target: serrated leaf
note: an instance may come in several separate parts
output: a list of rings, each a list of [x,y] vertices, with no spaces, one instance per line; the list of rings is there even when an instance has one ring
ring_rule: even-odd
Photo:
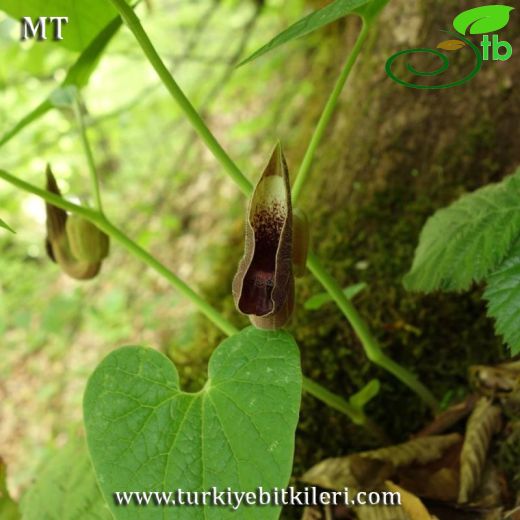
[[[324,292],[325,293],[319,293],[310,297],[304,304],[304,308],[307,310],[316,310],[320,308],[325,304],[334,300],[332,298],[328,293]],[[348,299],[353,299],[356,295],[360,293],[367,288],[367,284],[363,282],[346,287],[343,291],[345,295]]]
[[[96,67],[98,62],[106,47],[123,23],[119,15],[107,25],[80,55],[76,61],[70,68],[60,87],[65,87],[71,85],[81,88],[87,84]],[[31,111],[22,118],[19,122],[0,139],[0,148],[25,128],[42,117],[53,108],[52,101],[48,98]]]
[[[456,31],[465,35],[468,29],[470,34],[484,34],[497,31],[501,29],[507,25],[510,17],[510,12],[515,8],[504,5],[488,5],[467,10],[461,13],[454,19],[453,24]]]
[[[368,3],[372,0],[335,0],[328,5],[310,14],[297,22],[279,34],[266,44],[256,51],[250,56],[241,62],[238,66],[241,66],[254,60],[278,47],[295,39],[302,37],[315,31],[349,14],[355,13],[357,9]]]
[[[6,222],[1,219],[0,220],[0,228],[2,228],[7,230],[14,234],[15,234],[15,232]]]
[[[3,520],[18,520],[21,518],[18,506],[11,498],[8,491],[7,487],[6,478],[6,468],[4,462],[0,457],[0,518]]]
[[[492,405],[491,401],[486,398],[480,399],[468,421],[466,428],[466,433],[461,455],[460,483],[458,503],[466,503],[480,484],[486,461],[487,453],[492,436],[499,431],[501,424],[501,410],[496,406]]]
[[[456,51],[461,49],[467,45],[462,41],[460,40],[446,40],[442,42],[440,42],[437,46],[437,48],[448,51]]]
[[[97,484],[94,472],[84,440],[77,439],[69,442],[66,446],[53,452],[43,463],[37,473],[36,479],[21,500],[22,520],[76,520],[80,519],[99,520],[111,520],[112,516]]]
[[[511,349],[512,355],[520,354],[520,326],[518,318],[520,314],[520,240],[515,243],[507,258],[497,270],[490,275],[487,279],[487,286],[483,296],[488,301],[488,315],[495,319],[495,327],[497,334],[502,335]]]
[[[423,228],[410,272],[403,278],[406,289],[427,292],[437,290],[467,290],[473,282],[481,281],[495,269],[507,256],[514,241],[520,234],[520,170],[513,175],[496,184],[489,185],[461,198],[448,207],[440,210],[430,217]]]
[[[88,383],[84,399],[84,414],[89,448],[101,488],[116,519],[223,519],[232,518],[268,520],[278,518],[279,507],[241,507],[238,512],[222,507],[186,507],[164,508],[135,506],[115,507],[113,493],[117,491],[173,491],[177,489],[188,491],[208,491],[213,487],[243,491],[255,490],[260,486],[269,489],[286,486],[291,473],[295,431],[298,418],[302,383],[298,348],[292,336],[283,331],[263,331],[250,327],[227,339],[215,350],[209,363],[207,383],[199,393],[187,393],[179,390],[179,377],[173,364],[157,351],[140,347],[126,347],[113,352],[98,366]]]
[[[109,2],[101,2],[97,0],[83,0],[79,1],[61,0],[0,0],[0,9],[18,21],[23,17],[30,17],[34,20],[41,16],[52,17],[69,17],[69,23],[63,25],[62,30],[63,40],[60,40],[59,45],[74,51],[81,51],[86,48],[105,25],[116,16],[117,12]],[[49,24],[47,28],[48,38],[52,40],[53,26]]]

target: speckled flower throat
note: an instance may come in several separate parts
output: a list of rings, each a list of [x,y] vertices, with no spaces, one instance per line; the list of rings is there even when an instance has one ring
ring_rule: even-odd
[[[249,316],[252,323],[259,328],[276,329],[284,326],[288,321],[294,309],[294,251],[307,250],[308,234],[305,226],[298,225],[293,227],[293,217],[288,170],[281,146],[277,144],[269,160],[254,191],[247,213],[245,235],[245,251],[233,283],[233,292],[237,308],[240,312]],[[303,236],[299,232],[296,237],[293,229],[304,230]],[[302,271],[298,265],[297,272]]]

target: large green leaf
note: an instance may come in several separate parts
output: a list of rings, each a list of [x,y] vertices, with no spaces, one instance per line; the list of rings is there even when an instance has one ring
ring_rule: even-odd
[[[473,281],[481,281],[504,260],[516,238],[520,235],[520,169],[514,175],[505,179],[500,183],[487,186],[462,197],[450,206],[436,212],[427,222],[422,231],[411,270],[403,279],[406,288],[419,291],[448,290],[463,290],[469,288]]]
[[[483,297],[488,301],[488,314],[492,317],[496,319],[495,327],[498,334],[502,335],[511,348],[513,355],[520,353],[520,240],[513,247],[508,257],[493,274],[489,276],[487,280],[488,284]]]
[[[468,29],[470,34],[484,34],[500,30],[508,24],[511,11],[515,8],[504,5],[489,5],[470,9],[461,13],[454,19],[453,24],[454,28],[461,34],[465,35]]]
[[[35,481],[23,497],[21,502],[22,520],[76,520],[80,519],[99,520],[110,520],[112,516],[105,502],[97,484],[94,472],[84,440],[78,439],[70,442],[64,447],[51,454],[43,464],[39,470]]]
[[[282,45],[295,39],[304,36],[329,24],[351,13],[356,13],[357,9],[369,3],[372,0],[335,0],[323,8],[313,12],[297,22],[276,36],[268,43],[256,51],[250,56],[241,62],[240,65],[247,63]]]
[[[116,16],[117,12],[108,1],[98,0],[0,0],[0,9],[18,21],[23,17],[31,17],[35,19],[42,16],[49,17],[69,17],[69,22],[63,26],[63,39],[58,44],[71,50],[81,51],[88,46],[104,26]],[[52,36],[52,26],[48,26],[48,39]]]
[[[122,22],[121,18],[118,16],[107,25],[81,54],[69,70],[60,88],[71,86],[75,86],[79,88],[86,86],[105,48],[121,26]],[[53,104],[50,97],[42,102],[34,109],[25,116],[10,130],[0,139],[0,147],[9,141],[26,127],[40,118],[53,108]]]
[[[193,519],[222,519],[231,518],[268,520],[278,518],[279,508],[242,506],[237,513],[225,507],[159,507],[154,505],[115,507],[113,493],[127,491],[208,491],[214,486],[222,490],[228,487],[235,491],[252,491],[261,486],[267,489],[286,486],[291,473],[295,430],[298,418],[302,384],[298,348],[292,337],[284,331],[264,331],[248,328],[225,341],[215,350],[209,363],[207,384],[197,394],[180,391],[178,374],[173,364],[157,351],[140,347],[126,347],[111,353],[98,367],[89,380],[84,399],[84,413],[88,444],[100,485],[115,517],[122,520],[171,518],[176,520]]]

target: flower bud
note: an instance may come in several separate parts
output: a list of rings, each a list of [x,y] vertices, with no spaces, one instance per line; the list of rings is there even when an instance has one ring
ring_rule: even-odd
[[[96,246],[86,250],[92,255],[88,259],[86,256],[80,257],[73,252],[73,247],[69,235],[73,235],[74,249],[85,253],[83,240],[77,239],[78,233],[77,228],[83,227],[74,223],[70,224],[69,220],[75,221],[76,217],[69,217],[66,211],[46,202],[47,222],[46,220],[47,234],[45,242],[46,251],[50,259],[59,265],[64,272],[71,277],[78,280],[86,280],[94,278],[100,271],[102,259],[108,255],[108,237],[99,237],[99,234],[104,234],[92,225],[88,226],[89,230],[86,234],[90,239],[84,239],[91,244],[93,235]],[[49,165],[46,172],[47,182],[46,186],[48,191],[62,197]],[[93,232],[90,226],[94,227],[97,232]],[[79,249],[76,242],[80,242]],[[93,249],[95,254],[92,254]]]
[[[72,215],[68,217],[66,224],[66,232],[72,254],[77,259],[92,262],[97,262],[102,260],[108,256],[109,250],[109,239],[107,235],[90,222],[83,218],[76,215]]]
[[[265,329],[278,329],[287,324],[293,312],[294,306],[294,279],[292,267],[293,242],[292,215],[289,176],[281,145],[277,144],[253,193],[246,218],[245,242],[244,255],[239,264],[238,270],[233,282],[233,293],[236,306],[241,313],[248,315],[254,326]]]

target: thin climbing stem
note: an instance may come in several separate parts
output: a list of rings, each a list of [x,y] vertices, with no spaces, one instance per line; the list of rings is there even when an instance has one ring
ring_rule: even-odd
[[[362,26],[361,31],[350,53],[322,112],[299,169],[292,191],[292,199],[293,205],[296,205],[301,193],[310,173],[317,149],[324,136],[338,103],[339,98],[354,66],[358,58],[369,33],[371,24],[362,19]]]
[[[132,8],[128,6],[124,0],[110,0],[119,12],[161,80],[185,114],[197,132],[226,172],[247,197],[252,193],[252,185],[218,142],[172,76],[162,61]],[[438,411],[438,404],[431,392],[415,378],[413,374],[384,355],[365,322],[346,298],[341,298],[338,293],[338,284],[325,270],[315,256],[311,254],[308,266],[335,301],[360,338],[363,347],[368,357],[375,363],[389,371],[419,395],[434,411]],[[372,25],[373,18],[364,19],[361,32],[342,72],[345,83]],[[327,119],[322,121],[322,129],[316,138],[315,144],[316,148],[337,103],[337,98],[341,91],[339,87],[341,83],[337,83],[334,89]],[[299,182],[302,187],[308,175],[303,169],[304,174]],[[309,169],[312,162],[312,157],[308,159]]]
[[[93,190],[96,202],[97,209],[100,214],[104,214],[98,174],[93,154],[87,135],[87,130],[83,114],[82,105],[80,101],[79,95],[78,93],[73,105],[74,111],[79,129],[79,131],[85,154],[87,161],[92,183]]]
[[[108,235],[119,242],[135,256],[144,262],[163,277],[184,296],[188,299],[211,321],[227,335],[234,335],[238,330],[231,324],[215,309],[194,291],[181,279],[154,257],[131,239],[122,231],[109,221],[105,215],[96,210],[75,204],[47,191],[15,177],[7,172],[0,170],[0,177],[20,189],[38,196],[53,205],[83,217],[93,223]]]
[[[431,392],[409,371],[389,358],[382,350],[378,342],[369,329],[365,321],[359,314],[352,303],[345,295],[343,291],[334,278],[325,271],[314,254],[310,251],[309,255],[307,265],[314,275],[332,297],[340,309],[347,318],[359,338],[370,361],[391,373],[410,388],[416,392],[433,410],[438,411],[438,405],[437,401]]]
[[[52,193],[20,179],[0,169],[0,178],[22,190],[35,195],[55,206],[83,217],[93,223],[113,239],[117,241],[131,253],[159,274],[184,296],[196,306],[198,310],[227,335],[231,336],[237,333],[238,329],[194,291],[180,278],[153,256],[136,243],[99,211],[70,202]],[[332,393],[308,378],[303,377],[303,389],[329,406],[347,415],[354,423],[370,430],[384,442],[386,441],[385,434],[360,410],[354,407],[344,399]]]
[[[177,83],[158,54],[135,13],[125,0],[110,0],[114,5],[140,45],[148,60],[166,87],[196,131],[208,148],[244,194],[249,195],[253,189],[250,183],[219,143]]]

